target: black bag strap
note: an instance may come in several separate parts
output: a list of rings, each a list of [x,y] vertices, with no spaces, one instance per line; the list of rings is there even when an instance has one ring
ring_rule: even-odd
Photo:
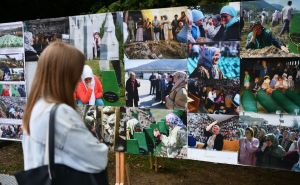
[[[50,180],[54,179],[55,175],[54,177],[55,172],[54,174],[55,154],[54,156],[55,148],[55,117],[56,111],[59,105],[60,104],[55,104],[51,109],[50,113],[49,122],[48,145],[49,149],[48,147],[49,154],[48,156],[49,158],[48,170]]]

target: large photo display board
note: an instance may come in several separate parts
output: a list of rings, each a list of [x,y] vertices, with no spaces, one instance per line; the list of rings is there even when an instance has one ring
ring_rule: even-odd
[[[86,57],[83,73],[74,93],[74,100],[85,125],[98,140],[108,145],[110,150],[132,154],[205,161],[209,162],[264,167],[299,171],[300,139],[300,30],[298,25],[300,21],[300,1],[261,0],[224,3],[212,3],[208,4],[200,2],[190,7],[178,7],[92,14],[0,24],[0,140],[22,141],[22,120],[26,98],[29,93],[40,55],[49,43],[56,41],[66,42],[79,49]],[[92,86],[92,91],[86,87]]]

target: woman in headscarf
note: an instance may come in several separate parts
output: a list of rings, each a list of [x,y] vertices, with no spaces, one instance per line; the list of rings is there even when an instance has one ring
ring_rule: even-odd
[[[248,127],[245,132],[245,137],[241,138],[240,140],[239,159],[239,163],[242,164],[247,165],[251,165],[255,166],[256,164],[256,151],[258,150],[259,146],[259,140],[256,138],[254,138],[254,131],[252,128]]]
[[[204,131],[204,136],[208,138],[204,146],[207,150],[213,150],[222,151],[223,147],[223,137],[220,133],[220,127],[217,125],[215,125],[219,122],[215,121],[214,122],[207,126],[205,130]],[[209,131],[212,130],[212,132]]]
[[[227,5],[222,8],[220,12],[221,16],[221,21],[225,27],[222,39],[224,41],[240,40],[240,21],[238,17],[237,12],[233,7]]]
[[[187,100],[187,75],[186,73],[182,71],[178,71],[173,74],[174,85],[170,93],[166,98],[165,103],[166,101],[166,107],[169,109],[184,109],[186,108]]]
[[[270,83],[270,88],[274,89],[276,84],[278,80],[278,74],[275,74],[272,79]]]
[[[143,42],[143,22],[142,18],[139,18],[138,22],[137,23],[136,37],[136,41],[139,42]]]
[[[274,134],[271,133],[266,135],[266,139],[261,149],[262,153],[262,166],[267,167],[275,168],[279,168],[282,167],[282,159],[285,155],[286,153],[284,149],[279,145],[278,140]]]
[[[77,104],[80,105],[85,104],[90,105],[103,106],[104,104],[103,99],[102,101],[103,93],[102,85],[99,79],[93,73],[93,72],[89,65],[85,65],[83,71],[81,78],[81,80],[77,86],[76,90],[75,91],[75,99]]]
[[[183,147],[187,144],[187,131],[186,126],[183,122],[177,115],[173,113],[170,113],[166,115],[166,124],[169,128],[169,136],[162,134],[157,130],[154,130],[154,136],[159,139],[162,143],[161,154],[165,157],[172,157],[170,158],[178,157],[178,155],[181,155],[181,151]]]
[[[298,147],[298,151],[299,159],[297,163],[295,164],[294,165],[291,170],[296,172],[300,172],[300,138],[299,138],[297,143]]]

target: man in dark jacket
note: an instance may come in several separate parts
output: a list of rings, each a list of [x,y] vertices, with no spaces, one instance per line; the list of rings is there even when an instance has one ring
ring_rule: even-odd
[[[136,80],[136,76],[135,73],[131,72],[130,74],[130,78],[126,81],[126,89],[127,95],[126,106],[131,107],[138,107],[139,96],[138,91],[138,87],[140,87],[140,83]]]

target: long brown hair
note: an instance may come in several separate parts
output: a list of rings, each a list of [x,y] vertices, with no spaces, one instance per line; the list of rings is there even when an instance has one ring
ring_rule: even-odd
[[[31,115],[32,110],[36,102],[41,98],[45,99],[48,103],[64,103],[74,108],[75,108],[75,101],[73,95],[75,88],[80,79],[82,73],[85,60],[85,56],[79,50],[72,46],[61,42],[53,42],[43,51],[39,59],[33,83],[30,92],[24,114],[23,119],[23,128],[25,132],[29,135],[30,134],[29,123]]]

